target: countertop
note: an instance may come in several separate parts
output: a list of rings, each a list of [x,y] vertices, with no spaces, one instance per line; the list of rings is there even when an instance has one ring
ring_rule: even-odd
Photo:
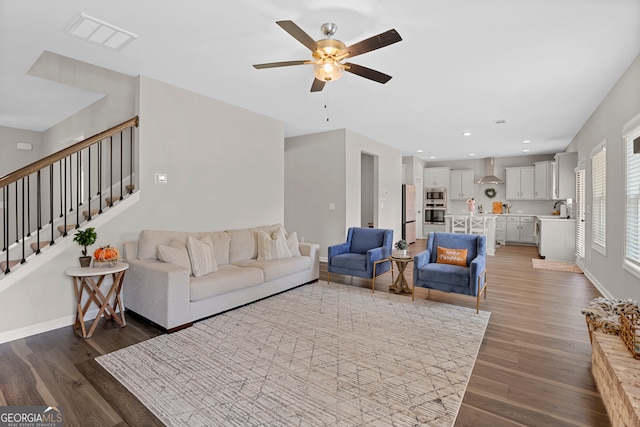
[[[477,213],[473,213],[473,216],[496,217],[536,217],[541,220],[549,220],[564,221],[568,220],[567,218],[561,217],[557,215],[544,214],[530,213],[519,213],[499,214],[485,213],[481,214]],[[453,213],[449,212],[444,216],[454,216],[469,215],[469,212],[463,212]],[[571,220],[575,220],[575,218],[568,218]]]

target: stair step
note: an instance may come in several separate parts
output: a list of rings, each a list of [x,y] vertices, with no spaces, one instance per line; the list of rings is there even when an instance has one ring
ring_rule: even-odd
[[[98,209],[94,209],[90,211],[91,215],[91,217],[98,215],[99,211]],[[85,219],[89,219],[89,211],[84,209],[82,213]]]
[[[72,230],[76,228],[76,226],[74,225],[67,225],[66,227],[66,231],[67,233]],[[61,226],[58,226],[58,230],[63,236],[65,232],[65,228],[63,225],[59,225]]]
[[[39,246],[37,242],[31,243],[31,247],[34,252],[37,252],[38,249],[41,249],[45,247],[50,245],[50,242],[49,241],[45,242],[40,242]]]
[[[7,262],[5,261],[1,261],[0,264],[0,270],[1,272],[5,272],[7,269]],[[15,266],[16,265],[20,264],[20,260],[9,260],[9,269]]]

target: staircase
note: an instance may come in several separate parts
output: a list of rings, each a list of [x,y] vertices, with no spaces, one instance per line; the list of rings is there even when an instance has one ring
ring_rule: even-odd
[[[73,239],[74,230],[96,223],[100,217],[107,217],[138,196],[136,188],[137,172],[135,129],[138,125],[138,116],[104,131],[0,178],[0,289],[4,288],[3,281],[32,264],[43,257],[53,256],[55,246]]]

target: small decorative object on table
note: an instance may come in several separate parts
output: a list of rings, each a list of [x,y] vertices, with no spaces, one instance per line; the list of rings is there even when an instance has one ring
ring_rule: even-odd
[[[111,267],[116,265],[120,259],[120,254],[118,249],[109,245],[99,248],[94,252],[94,256],[95,260],[94,263],[94,267],[106,266]]]
[[[395,250],[393,252],[393,256],[396,257],[401,257],[399,258],[407,257],[407,249],[409,248],[409,244],[403,239],[397,241],[394,245]]]
[[[92,226],[83,230],[77,231],[73,239],[76,242],[83,247],[82,254],[83,256],[79,258],[80,263],[81,267],[89,267],[91,262],[91,257],[92,256],[88,255],[87,247],[95,243],[97,239],[97,234]]]
[[[475,211],[475,202],[474,198],[470,198],[466,200],[467,206],[469,212],[472,213]]]

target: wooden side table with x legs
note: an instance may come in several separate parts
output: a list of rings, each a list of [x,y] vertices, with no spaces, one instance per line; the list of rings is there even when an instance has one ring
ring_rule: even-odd
[[[404,272],[408,264],[413,261],[413,256],[409,253],[408,257],[400,257],[392,256],[388,258],[395,263],[399,270],[399,274],[392,285],[388,288],[396,293],[405,292],[411,292],[413,296],[413,291],[410,287],[404,275]]]
[[[108,318],[112,318],[121,327],[126,326],[123,303],[121,297],[122,285],[125,272],[129,267],[127,263],[119,262],[112,266],[90,267],[72,267],[65,270],[65,274],[72,277],[74,285],[77,307],[77,313],[74,325],[74,330],[80,328],[84,338],[90,338],[94,332],[102,315]],[[88,332],[86,330],[84,317],[93,303],[97,304],[99,310]],[[100,288],[103,284],[104,279],[109,276],[113,278],[105,296]],[[82,301],[86,291],[88,298],[83,306]],[[113,305],[109,302],[114,298]],[[97,283],[93,278],[98,278]]]

